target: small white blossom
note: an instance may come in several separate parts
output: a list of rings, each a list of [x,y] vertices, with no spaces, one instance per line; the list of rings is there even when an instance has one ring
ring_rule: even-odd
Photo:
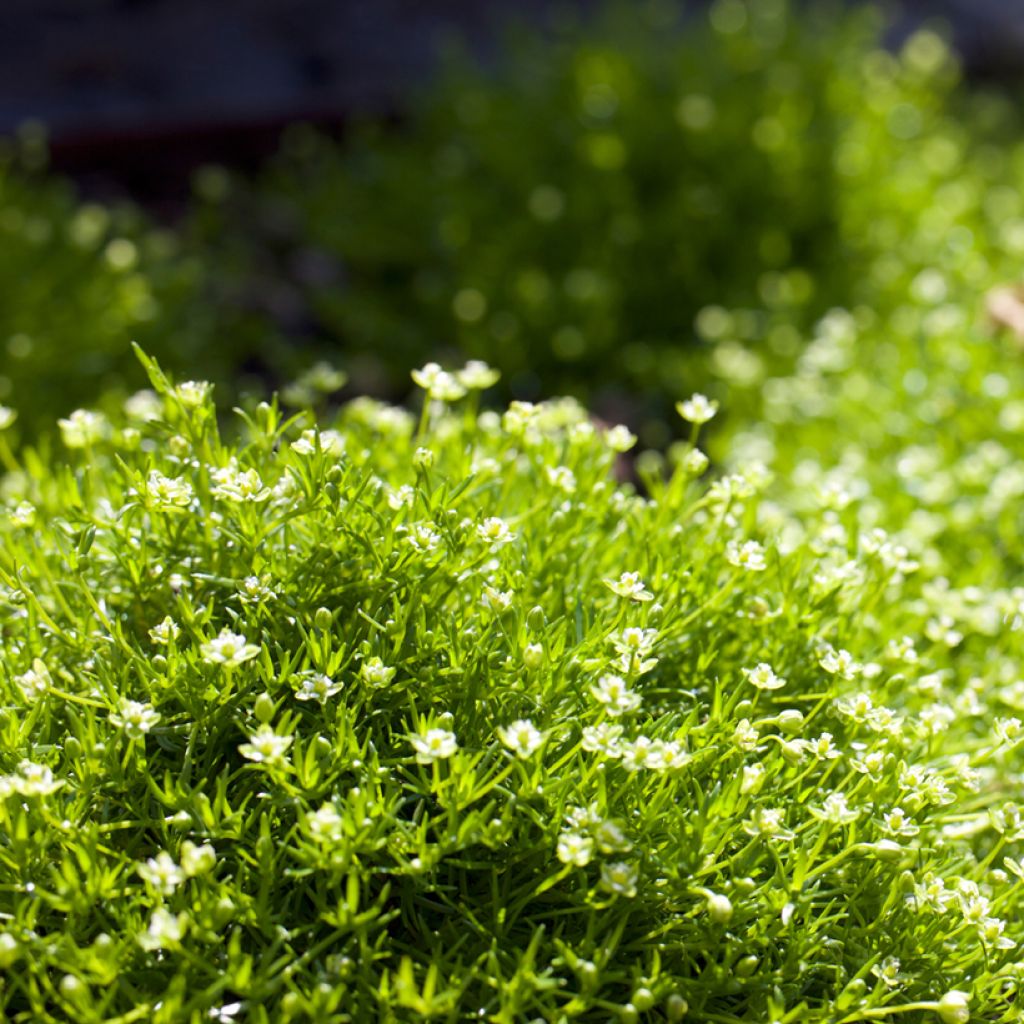
[[[153,390],[144,389],[134,393],[125,400],[124,411],[130,418],[146,422],[158,421],[163,416],[163,405],[161,399]]]
[[[523,719],[514,721],[508,726],[498,727],[497,733],[502,743],[520,758],[529,758],[543,743],[543,735],[534,725],[531,721]]]
[[[611,450],[618,453],[623,453],[631,449],[637,443],[637,438],[625,425],[616,425],[605,432],[605,441]]]
[[[598,681],[596,685],[592,686],[590,691],[599,702],[604,705],[609,715],[618,716],[635,710],[641,705],[641,697],[629,688],[628,684],[621,677],[614,675],[603,675]]]
[[[462,369],[456,372],[458,383],[468,390],[484,390],[494,385],[500,378],[500,372],[481,360],[469,360]]]
[[[100,413],[88,410],[77,409],[67,418],[63,418],[58,420],[63,442],[68,448],[82,448],[87,447],[103,439],[108,429],[107,419]]]
[[[150,704],[122,698],[116,712],[112,712],[109,717],[111,724],[123,730],[130,740],[141,740],[159,722],[161,717]]]
[[[257,763],[272,764],[280,764],[293,741],[293,737],[277,734],[272,727],[264,725],[249,737],[249,742],[238,747],[239,751],[244,757]]]
[[[298,685],[295,695],[297,699],[306,701],[314,700],[321,704],[325,704],[328,699],[338,693],[342,688],[341,684],[337,683],[324,673],[316,672],[306,672],[296,678]]]
[[[145,950],[152,951],[162,949],[171,949],[177,946],[184,937],[187,928],[188,918],[184,912],[175,915],[164,908],[160,907],[153,911],[147,931],[138,936],[138,942]]]
[[[33,662],[32,667],[24,673],[14,677],[14,682],[28,702],[33,703],[45,694],[52,684],[50,673],[44,662],[37,658]]]
[[[197,408],[207,401],[212,392],[212,384],[205,381],[184,381],[175,387],[172,393],[184,407],[192,409]]]
[[[154,506],[165,508],[180,508],[188,506],[192,500],[193,490],[189,482],[181,479],[167,477],[153,469],[148,476],[146,484],[146,494]]]
[[[174,620],[168,615],[159,623],[149,630],[149,636],[153,642],[161,645],[167,645],[176,640],[180,635],[181,629]]]
[[[410,743],[414,748],[417,764],[427,764],[452,757],[458,749],[455,733],[446,729],[435,727],[425,729],[408,737]]]
[[[614,723],[605,722],[597,725],[585,727],[582,732],[581,744],[584,750],[595,753],[600,753],[613,758],[617,758],[621,756],[620,742],[624,731],[622,726]]]
[[[688,399],[677,403],[676,408],[677,412],[685,421],[698,426],[708,422],[714,417],[718,409],[718,401],[709,400],[704,394],[696,393]]]
[[[764,547],[756,541],[750,540],[740,543],[731,540],[727,546],[725,552],[726,561],[733,566],[750,571],[764,571],[767,566]]]
[[[0,777],[0,796],[7,792],[14,792],[25,797],[50,795],[65,785],[64,781],[55,778],[50,767],[25,760],[19,763],[16,774]]]
[[[302,455],[312,455],[316,453],[318,446],[323,455],[338,456],[345,452],[345,437],[337,431],[331,430],[318,431],[313,429],[308,429],[303,431],[299,439],[291,443],[290,448]]]
[[[830,674],[836,675],[845,680],[852,680],[861,671],[861,666],[856,663],[850,653],[844,649],[836,650],[828,647],[819,658],[819,666]]]
[[[397,669],[385,665],[379,657],[370,657],[363,662],[360,668],[359,674],[361,681],[374,688],[381,688],[387,686],[395,676]]]
[[[195,877],[213,870],[216,864],[216,853],[213,846],[209,844],[202,844],[198,845],[189,840],[185,840],[181,846],[180,855],[181,867],[187,877]]]
[[[499,548],[513,541],[516,535],[512,532],[507,523],[503,519],[496,517],[489,517],[477,526],[476,533],[480,540],[494,548]]]
[[[260,647],[249,643],[244,635],[232,633],[226,626],[217,637],[202,644],[200,649],[204,660],[211,664],[218,664],[228,667],[235,667],[258,656],[260,652]]]
[[[752,669],[744,668],[741,672],[753,686],[760,690],[770,691],[779,689],[786,685],[786,680],[776,675],[770,664],[762,662]]]
[[[312,839],[319,843],[328,843],[336,841],[342,837],[343,831],[343,818],[333,803],[325,803],[315,812],[309,812],[306,816],[306,826]]]
[[[594,842],[592,838],[579,833],[566,831],[559,834],[556,852],[558,859],[563,863],[580,867],[584,867],[592,860],[594,848]]]
[[[643,581],[638,572],[623,572],[618,579],[607,579],[603,582],[616,595],[640,602],[646,602],[653,599],[653,594],[646,589]]]
[[[265,485],[257,470],[253,468],[243,471],[233,464],[214,471],[211,475],[214,483],[211,492],[215,497],[236,503],[261,503],[269,499],[273,493],[271,489]]]
[[[442,369],[437,363],[429,362],[420,369],[412,371],[411,375],[414,382],[426,391],[429,398],[441,401],[455,401],[463,397],[466,393],[466,387],[452,374]]]
[[[255,604],[276,600],[277,594],[269,587],[268,577],[247,576],[242,582],[238,590],[238,595],[243,604]]]
[[[185,874],[179,866],[167,852],[161,852],[154,858],[150,858],[136,867],[137,872],[142,879],[160,893],[164,895],[169,895],[180,885],[185,881]]]
[[[810,813],[815,817],[831,824],[840,825],[850,823],[859,817],[860,812],[849,806],[845,794],[838,792],[832,792],[825,799],[820,809],[810,808]]]
[[[623,862],[602,864],[600,886],[607,892],[627,898],[636,897],[638,873],[635,867]]]
[[[20,501],[10,514],[10,522],[17,527],[28,528],[35,524],[37,516],[37,511],[35,507],[31,502],[25,501]]]
[[[568,467],[562,466],[548,466],[545,471],[549,483],[557,489],[569,494],[574,493],[577,487],[577,481],[574,473]]]

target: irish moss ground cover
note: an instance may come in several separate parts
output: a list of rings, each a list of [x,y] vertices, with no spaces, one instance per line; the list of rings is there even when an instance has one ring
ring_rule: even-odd
[[[712,1021],[1017,1020],[1021,894],[1020,715],[1020,593],[1006,584],[972,590],[973,616],[949,619],[951,582],[882,530],[858,530],[859,501],[824,494],[781,519],[758,463],[708,481],[699,437],[715,406],[698,396],[679,405],[692,441],[667,475],[641,463],[645,493],[615,482],[614,461],[635,439],[623,428],[599,428],[570,400],[479,412],[476,398],[495,378],[485,366],[415,372],[425,398],[418,414],[358,399],[322,425],[265,404],[222,432],[206,384],[172,384],[150,363],[154,391],[113,419],[83,412],[61,423],[64,450],[52,457],[7,445],[0,533],[3,841],[0,845],[0,1006],[11,1021],[693,1020]]]

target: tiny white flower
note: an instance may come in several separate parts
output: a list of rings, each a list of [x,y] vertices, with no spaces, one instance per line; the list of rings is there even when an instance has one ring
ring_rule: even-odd
[[[617,716],[636,710],[641,704],[641,697],[630,689],[624,679],[619,676],[610,674],[600,677],[596,685],[591,687],[590,692],[604,706],[610,715]]]
[[[809,812],[815,817],[828,823],[838,825],[850,823],[859,817],[860,812],[849,806],[845,794],[838,792],[832,792],[826,797],[820,810],[812,807]]]
[[[637,437],[625,425],[616,425],[607,430],[605,434],[605,441],[611,450],[617,453],[623,453],[633,448],[637,441]]]
[[[122,698],[117,711],[110,714],[109,719],[114,726],[123,730],[130,740],[141,740],[159,722],[161,717],[150,704]]]
[[[161,645],[168,645],[177,639],[180,635],[181,630],[177,624],[170,616],[166,616],[161,622],[149,630],[149,635],[152,641]]]
[[[568,467],[562,466],[547,466],[545,472],[549,483],[557,489],[569,494],[574,493],[577,487],[577,481],[574,473]]]
[[[850,653],[844,649],[836,650],[829,647],[819,658],[819,665],[827,672],[846,680],[852,680],[860,672],[861,666],[856,663]]]
[[[785,841],[792,840],[795,835],[784,825],[785,811],[780,808],[772,808],[762,806],[755,808],[751,818],[743,823],[744,830],[750,835]]]
[[[193,496],[193,490],[190,482],[180,479],[167,477],[156,470],[152,470],[149,474],[146,484],[146,494],[154,506],[166,508],[185,507],[189,505]]]
[[[478,360],[469,360],[461,370],[457,371],[456,376],[459,383],[468,390],[484,390],[494,385],[500,377],[500,372],[492,368],[485,362]]]
[[[331,430],[318,431],[314,429],[308,429],[303,431],[299,439],[291,443],[290,447],[298,453],[304,455],[314,455],[319,443],[319,449],[324,455],[337,456],[343,454],[345,447],[345,437],[337,431]]]
[[[4,777],[1,781],[6,785],[0,788],[1,793],[4,787],[25,797],[34,796],[48,796],[65,785],[64,781],[55,778],[51,769],[47,766],[38,764],[24,759],[19,763],[16,774]]]
[[[241,470],[234,464],[216,470],[211,474],[214,484],[210,492],[216,497],[236,503],[260,503],[269,499],[274,492],[264,483],[256,469]]]
[[[185,840],[181,845],[180,855],[181,867],[187,877],[194,877],[207,873],[216,866],[216,853],[213,846],[209,844],[198,845],[189,840]]]
[[[559,860],[563,863],[580,867],[584,867],[592,860],[594,848],[594,840],[577,832],[566,831],[559,834],[556,853]]]
[[[506,612],[511,608],[513,599],[515,595],[513,591],[499,591],[493,587],[489,586],[485,586],[481,598],[481,603],[486,607],[499,614]]]
[[[397,511],[403,508],[412,507],[415,496],[415,491],[413,487],[409,485],[403,485],[398,488],[387,492],[387,504],[393,511]]]
[[[224,665],[226,667],[235,667],[258,656],[260,652],[260,646],[249,643],[244,635],[232,633],[226,626],[217,637],[202,644],[200,650],[204,660],[208,663]]]
[[[646,602],[653,599],[653,594],[646,589],[645,585],[638,572],[623,572],[618,579],[608,579],[604,580],[605,585],[617,595],[638,602]]]
[[[426,391],[429,398],[441,401],[455,401],[463,397],[466,393],[466,387],[452,374],[442,369],[437,363],[429,362],[420,369],[412,371],[411,375],[414,382]]]
[[[188,922],[188,916],[183,912],[176,915],[161,907],[153,911],[147,931],[138,936],[138,942],[145,950],[152,951],[162,949],[171,949],[177,946],[184,937]]]
[[[126,415],[133,419],[148,422],[159,420],[163,414],[163,406],[160,397],[153,390],[145,389],[136,392],[125,400],[124,409]]]
[[[0,432],[8,429],[15,421],[17,417],[17,412],[12,408],[0,405]]]
[[[150,858],[136,867],[137,872],[142,879],[163,895],[170,895],[185,879],[185,874],[179,866],[167,852],[161,852],[154,858]]]
[[[28,528],[35,524],[37,516],[37,511],[35,507],[31,502],[25,501],[21,501],[13,510],[10,514],[10,522],[17,527]]]
[[[686,421],[698,426],[710,421],[715,415],[718,409],[718,401],[709,400],[704,394],[696,393],[689,398],[676,404],[677,413]]]
[[[593,726],[585,727],[582,732],[581,744],[584,750],[595,753],[600,753],[610,757],[617,758],[621,756],[620,741],[624,731],[621,725],[606,722]]]
[[[238,595],[243,604],[255,604],[276,600],[277,594],[269,587],[268,577],[247,576],[242,582],[238,590]]]
[[[736,541],[730,541],[727,546],[725,552],[726,561],[733,566],[750,571],[764,571],[767,566],[764,547],[756,541],[748,540],[741,544]]]
[[[746,668],[742,669],[742,673],[753,686],[760,690],[770,691],[779,689],[786,685],[786,680],[776,675],[770,664],[762,662],[752,669]]]
[[[185,381],[174,387],[173,394],[185,408],[197,408],[205,403],[212,392],[212,384],[205,381]]]
[[[277,734],[272,727],[264,725],[249,737],[249,742],[238,747],[239,751],[244,757],[257,763],[272,764],[279,764],[283,761],[284,755],[292,743],[293,737]]]
[[[100,413],[88,410],[77,409],[67,418],[59,419],[58,423],[64,444],[70,448],[83,448],[102,440],[107,431],[108,424],[106,418]]]
[[[18,687],[27,701],[33,703],[45,694],[52,684],[51,676],[47,667],[43,661],[37,658],[33,662],[32,667],[24,673],[14,677],[14,682]]]
[[[343,833],[343,818],[333,803],[325,803],[315,812],[309,812],[306,816],[306,826],[312,839],[319,843],[329,843],[334,842],[341,838]]]
[[[498,727],[497,731],[499,738],[504,745],[519,757],[524,759],[530,757],[543,743],[543,735],[530,720],[523,719],[512,722],[509,726]]]
[[[623,744],[621,758],[623,766],[631,773],[643,769],[658,771],[664,767],[663,748],[660,742],[641,735],[631,742]]]
[[[602,864],[600,886],[607,892],[627,898],[636,897],[638,873],[635,867],[623,862]]]
[[[516,535],[511,530],[505,520],[497,517],[488,517],[476,527],[477,536],[485,543],[495,548],[501,547],[513,541]]]
[[[300,700],[314,700],[324,705],[329,698],[342,690],[341,684],[337,683],[324,673],[314,672],[307,672],[297,677],[298,685],[295,696]]]
[[[363,662],[360,668],[359,674],[361,681],[374,688],[381,688],[388,685],[397,671],[392,667],[386,666],[379,657],[370,657]]]
[[[459,749],[454,732],[438,727],[424,729],[408,737],[410,744],[414,747],[417,764],[427,764],[452,757]]]

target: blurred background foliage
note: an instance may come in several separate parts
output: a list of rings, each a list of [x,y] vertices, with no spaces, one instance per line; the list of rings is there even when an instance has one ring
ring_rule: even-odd
[[[998,94],[963,87],[956,59],[935,32],[926,29],[885,47],[887,19],[873,9],[769,0],[717,0],[706,10],[682,12],[679,4],[612,4],[591,15],[565,15],[541,31],[512,30],[500,57],[480,63],[465,53],[449,53],[441,79],[418,96],[401,119],[351,125],[340,140],[308,128],[290,128],[278,154],[260,174],[245,176],[211,165],[197,174],[193,209],[174,231],[155,228],[138,210],[77,204],[68,189],[40,175],[36,140],[3,157],[0,221],[5,240],[0,268],[0,340],[6,345],[0,378],[0,400],[17,407],[30,425],[139,379],[127,342],[137,340],[174,370],[212,378],[229,397],[281,384],[317,358],[344,366],[357,389],[398,399],[408,390],[408,369],[431,359],[485,358],[503,371],[504,396],[530,399],[562,392],[582,397],[601,417],[627,420],[648,444],[663,445],[672,436],[672,403],[682,394],[706,389],[745,423],[760,414],[764,380],[796,373],[823,316],[838,305],[877,322],[952,295],[976,311],[991,284],[1014,277],[1024,246],[1024,222],[1017,183],[1024,166],[1012,104]]]

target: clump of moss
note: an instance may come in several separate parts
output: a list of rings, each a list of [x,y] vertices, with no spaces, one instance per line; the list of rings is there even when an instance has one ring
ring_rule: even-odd
[[[768,475],[756,463],[707,483],[698,442],[715,404],[696,397],[679,405],[692,433],[668,473],[641,459],[645,495],[614,481],[614,460],[635,441],[625,428],[599,428],[573,400],[478,411],[477,397],[495,375],[478,363],[452,374],[430,364],[413,375],[425,394],[420,414],[357,399],[328,425],[263,404],[222,435],[207,384],[171,384],[148,359],[154,392],[113,418],[81,411],[60,425],[67,451],[55,459],[5,444],[4,513],[0,518],[0,826],[0,1004],[9,1020],[129,1021],[608,1020],[848,1022],[906,1013],[952,1021],[1012,1019],[1018,1003],[1023,824],[1013,797],[1021,766],[1021,685],[1003,669],[1020,661],[1019,596],[1003,588],[971,591],[972,614],[946,620],[956,586],[880,531],[856,533],[857,496],[838,512],[825,497],[792,517],[762,497]]]

